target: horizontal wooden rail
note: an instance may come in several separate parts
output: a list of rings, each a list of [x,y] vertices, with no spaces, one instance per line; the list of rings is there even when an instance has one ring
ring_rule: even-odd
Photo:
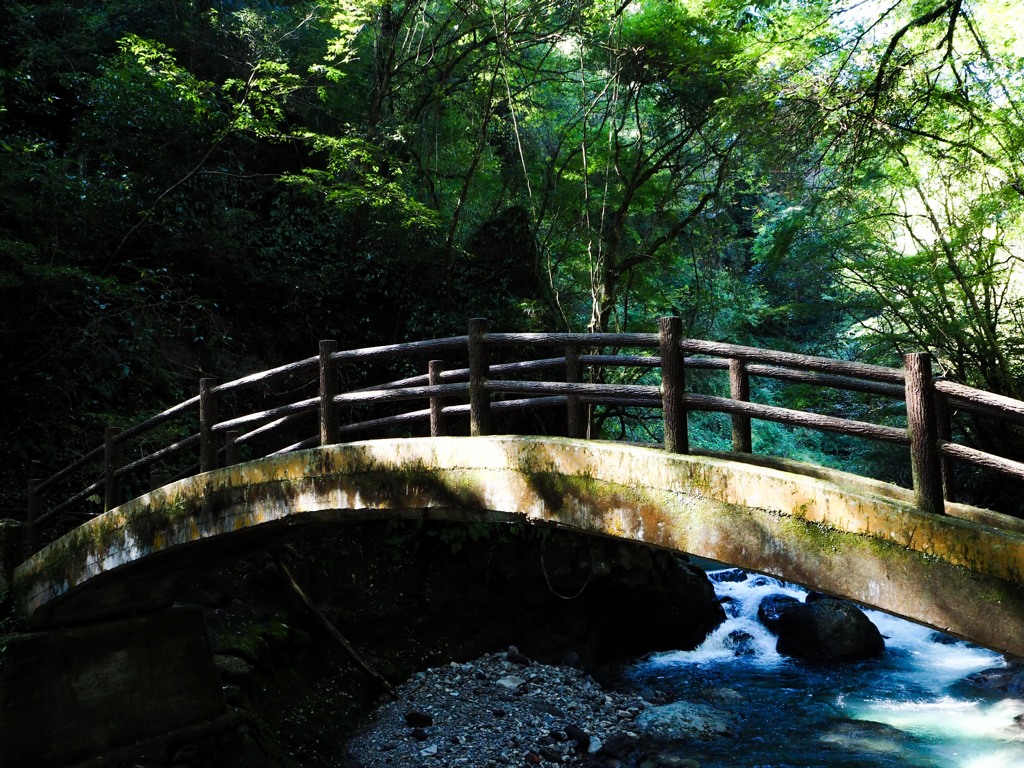
[[[956,443],[940,440],[939,449],[944,455],[1019,478],[1024,480],[1024,463],[1019,462]]]
[[[491,380],[486,383],[487,390],[498,393],[552,395],[575,395],[599,397],[645,398],[658,397],[659,387],[640,385],[571,383],[555,382],[541,382],[506,380]]]
[[[224,432],[244,426],[270,421],[282,417],[315,411],[318,404],[318,398],[309,398],[274,408],[219,422],[212,426],[213,432]]]
[[[386,358],[404,357],[414,353],[418,354],[465,350],[467,337],[462,336],[440,339],[387,345],[335,352],[331,357],[333,362],[362,361]]]
[[[52,476],[36,484],[35,489],[37,493],[41,492],[50,486],[55,484],[62,480],[96,460],[102,457],[105,448],[101,445],[81,457],[68,466],[56,473]]]
[[[51,520],[96,493],[102,491],[104,483],[102,479],[91,484],[56,506],[35,518],[34,522],[37,524]]]
[[[130,463],[121,466],[114,472],[118,478],[127,476],[133,472],[146,467],[178,452],[198,445],[201,436],[197,433],[164,447]]]
[[[571,436],[587,436],[594,422],[584,407],[624,407],[645,420],[660,411],[668,450],[688,452],[687,411],[711,411],[732,417],[734,452],[752,452],[750,421],[765,421],[911,447],[918,505],[939,513],[954,493],[953,460],[1024,478],[1024,464],[954,442],[949,419],[960,412],[1024,423],[1022,402],[931,376],[927,359],[909,355],[902,369],[718,342],[681,338],[679,320],[661,319],[658,333],[496,333],[483,320],[471,320],[468,335],[342,350],[332,341],[321,342],[320,354],[221,383],[205,378],[198,394],[120,431],[108,429],[104,446],[97,447],[47,479],[29,482],[27,521],[31,537],[42,522],[79,512],[84,501],[98,495],[109,506],[118,503],[119,485],[138,488],[140,472],[159,463],[178,478],[240,459],[240,449],[248,459],[428,423],[431,434],[446,434],[448,418],[468,419],[471,434],[489,434],[492,414],[540,408],[564,408],[566,429]],[[858,393],[906,404],[907,426],[871,423],[752,401],[750,380],[758,378]],[[407,361],[427,356],[422,373],[341,391],[343,367],[373,361]],[[687,391],[687,375],[695,370],[728,375],[729,398]],[[126,462],[133,441],[166,424],[180,437]],[[102,461],[101,476],[53,506],[42,504],[42,494],[66,488]],[[629,370],[622,378],[652,383],[606,382],[604,371]],[[309,436],[310,417],[319,413],[320,435]],[[401,411],[402,402],[417,401],[430,406]],[[199,465],[180,460],[199,447]],[[887,418],[902,422],[899,412],[890,407]],[[491,360],[500,350],[507,359]]]
[[[185,413],[198,409],[199,401],[199,396],[197,395],[157,414],[119,433],[118,440],[122,442],[142,434],[164,424]]]
[[[606,368],[612,367],[661,368],[661,356],[625,355],[616,355],[580,354],[579,359],[580,363],[586,366]]]
[[[507,346],[561,346],[572,345],[590,347],[648,347],[657,348],[659,344],[658,334],[642,333],[527,333],[487,333],[484,340],[488,344]]]
[[[934,383],[935,390],[949,397],[949,406],[981,415],[999,418],[1008,418],[1020,423],[1024,423],[1024,402],[939,378]]]
[[[706,354],[728,359],[738,359],[750,362],[761,363],[829,374],[836,374],[876,381],[902,384],[906,379],[902,370],[869,364],[838,360],[829,358],[755,348],[724,343],[690,339],[685,339],[682,345],[684,352]]]
[[[768,405],[739,401],[707,395],[687,393],[686,400],[691,409],[743,415],[762,420],[822,431],[843,434],[848,436],[859,437],[908,446],[909,440],[906,430],[899,428]]]
[[[309,412],[303,411],[269,421],[250,431],[241,434],[235,440],[235,444],[244,444],[252,441],[261,436],[269,434],[284,427],[284,426],[293,424],[301,420]]]
[[[279,378],[297,373],[315,370],[318,361],[318,357],[311,357],[263,371],[251,374],[213,387],[213,393],[218,394],[235,391],[254,385],[262,385]],[[195,398],[197,403],[199,398]]]
[[[339,394],[333,398],[334,402],[339,404],[392,402],[421,399],[432,396],[449,396],[466,394],[469,387],[468,383],[454,383],[431,386],[408,387],[399,389],[385,389],[363,390]]]
[[[788,369],[780,366],[753,363],[746,366],[746,370],[749,375],[823,387],[885,396],[897,400],[903,400],[905,396],[904,386],[876,381],[859,379],[849,376]]]
[[[519,362],[496,364],[490,365],[488,369],[489,375],[530,372],[554,369],[564,366],[565,360],[562,356],[555,358],[544,358]],[[351,392],[365,392],[427,385],[429,380],[428,373],[397,380],[383,384],[370,386],[353,390]],[[462,381],[468,381],[469,373],[469,368],[460,368],[442,371],[441,376],[442,380],[451,383]]]

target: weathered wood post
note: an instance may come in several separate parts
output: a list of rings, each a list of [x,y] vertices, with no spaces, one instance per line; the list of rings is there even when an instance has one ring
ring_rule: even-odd
[[[440,437],[447,435],[447,425],[444,410],[444,398],[432,395],[429,400],[430,418],[430,431],[431,437]],[[444,362],[440,360],[429,360],[428,365],[428,385],[433,386],[441,385],[445,367]]]
[[[215,441],[213,429],[217,419],[217,399],[214,389],[217,379],[205,377],[200,379],[199,404],[200,434],[200,472],[206,472],[217,468],[217,445]]]
[[[940,441],[952,441],[952,415],[946,394],[935,392],[937,436]],[[943,496],[946,501],[956,502],[957,498],[954,464],[953,460],[940,451],[941,473],[942,478]]]
[[[27,482],[27,493],[26,520],[24,532],[24,554],[26,558],[35,552],[36,548],[36,540],[35,521],[39,514],[39,501],[38,486],[41,480],[35,479],[29,479]]]
[[[910,353],[904,355],[906,403],[913,483],[916,506],[923,511],[936,514],[944,514],[942,475],[936,416],[935,392],[932,379],[930,356],[926,353]]]
[[[119,432],[117,428],[107,426],[104,432],[104,512],[120,505],[120,480],[115,476],[121,464],[121,450],[120,443],[117,439]]]
[[[682,332],[682,325],[680,317],[661,317],[659,321],[659,341],[661,360],[664,433],[664,450],[670,453],[688,453],[687,413],[685,399],[685,374],[683,353],[681,348]]]
[[[470,408],[470,432],[472,436],[481,436],[490,434],[490,396],[486,389],[486,382],[488,375],[488,357],[485,336],[489,323],[485,318],[474,318],[469,320],[468,335],[468,348],[470,377],[469,386]]]
[[[749,402],[750,396],[749,376],[746,369],[746,362],[740,359],[729,359],[730,396],[734,401]],[[743,453],[752,453],[752,442],[751,421],[750,417],[739,414],[733,414],[731,418],[732,424],[732,451]]]
[[[587,431],[583,408],[579,395],[571,395],[566,396],[567,418],[567,437],[572,438],[585,438]],[[568,344],[565,349],[566,383],[582,383],[582,365],[580,359],[580,348],[573,344]]]
[[[337,350],[337,342],[333,340],[321,340],[319,344],[319,412],[320,442],[321,446],[331,445],[337,443],[339,439],[339,427],[338,406],[334,399],[338,393],[338,384],[339,380],[337,367],[331,357]]]
[[[225,435],[225,466],[233,466],[241,462],[239,445],[237,441],[243,433],[239,430],[228,430]]]

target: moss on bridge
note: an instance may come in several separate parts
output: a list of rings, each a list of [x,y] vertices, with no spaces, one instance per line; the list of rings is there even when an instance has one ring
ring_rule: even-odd
[[[718,560],[773,575],[887,610],[1001,650],[1024,656],[1024,535],[954,517],[923,514],[886,486],[855,481],[840,473],[796,473],[797,465],[756,466],[720,456],[671,455],[655,449],[611,443],[517,437],[386,440],[333,446],[268,458],[186,479],[135,499],[73,531],[16,569],[15,585],[25,610],[37,624],[80,620],[170,598],[173,578],[240,549],[278,544],[286,536],[352,520],[402,518],[478,520],[525,520],[639,541]]]

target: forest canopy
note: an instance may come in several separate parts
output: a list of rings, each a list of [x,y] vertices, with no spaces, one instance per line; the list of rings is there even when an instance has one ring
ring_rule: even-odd
[[[299,2],[82,0],[15,2],[0,7],[0,367],[7,392],[8,466],[49,466],[96,439],[97,431],[189,396],[202,372],[230,375],[312,354],[317,338],[336,338],[343,347],[464,332],[468,317],[487,316],[498,329],[652,331],[659,315],[680,315],[688,335],[890,364],[906,351],[930,351],[947,377],[1007,395],[1023,397],[1024,341],[1024,26],[1015,0],[337,0]]]

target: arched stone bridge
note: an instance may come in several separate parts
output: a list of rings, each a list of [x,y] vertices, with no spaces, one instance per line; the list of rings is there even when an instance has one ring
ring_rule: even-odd
[[[1004,652],[1024,656],[1024,526],[1014,518],[947,502],[944,516],[919,510],[912,491],[850,475],[777,459],[725,454],[677,454],[650,447],[576,439],[504,436],[383,439],[298,450],[209,471],[160,487],[96,517],[51,544],[15,569],[14,584],[24,609],[36,626],[51,626],[171,603],[174,580],[227,554],[359,519],[414,518],[501,521],[523,520],[644,542],[762,572],[873,606]]]

